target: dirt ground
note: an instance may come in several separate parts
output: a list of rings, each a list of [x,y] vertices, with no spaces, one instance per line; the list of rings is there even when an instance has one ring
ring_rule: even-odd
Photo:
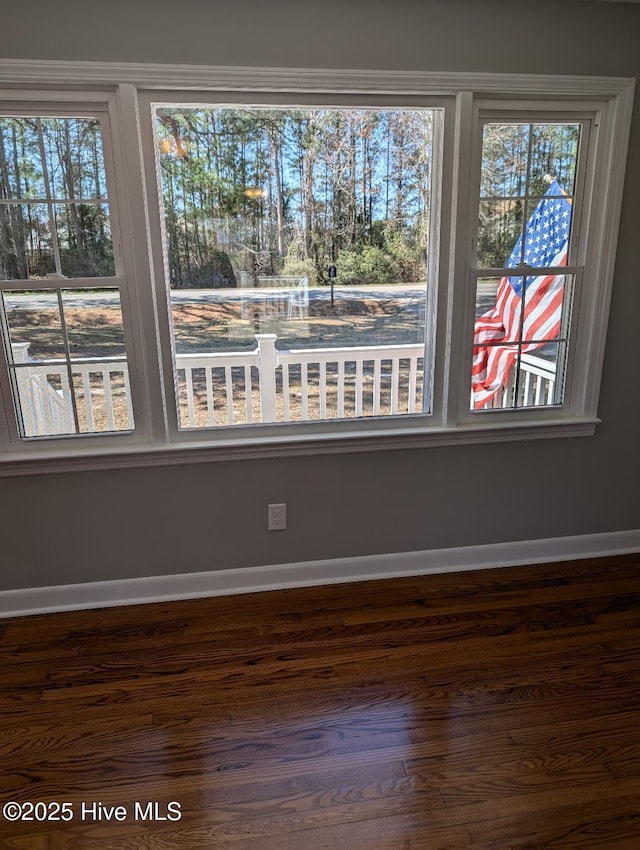
[[[178,352],[249,350],[255,348],[255,333],[277,333],[277,348],[304,348],[399,344],[417,341],[419,332],[417,313],[400,308],[394,299],[338,300],[332,308],[329,302],[311,302],[308,315],[287,320],[283,312],[271,311],[262,304],[207,304],[175,305],[173,309],[174,333]]]
[[[368,344],[386,345],[417,342],[420,331],[417,312],[399,308],[395,299],[375,299],[349,300],[336,300],[334,307],[328,302],[311,302],[309,315],[287,321],[286,314],[270,311],[260,304],[243,306],[238,302],[180,304],[173,307],[174,335],[179,353],[254,349],[256,333],[276,333],[278,337],[277,348],[335,347]],[[120,309],[113,307],[66,308],[65,318],[72,354],[81,357],[110,357],[124,354],[124,339]],[[56,309],[22,309],[9,312],[10,333],[14,342],[30,342],[29,356],[36,358],[64,357],[63,335]]]

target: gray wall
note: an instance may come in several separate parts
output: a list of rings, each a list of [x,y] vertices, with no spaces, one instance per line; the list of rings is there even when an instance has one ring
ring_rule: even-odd
[[[0,479],[0,589],[234,567],[363,554],[403,551],[640,528],[640,397],[638,377],[640,304],[638,200],[640,196],[640,110],[636,101],[600,407],[603,423],[593,438],[516,442],[504,445],[222,463]],[[622,3],[589,3],[566,0],[531,3],[496,0],[256,0],[122,0],[105,2],[30,0],[27,15],[17,2],[3,9],[0,48],[2,58],[135,61],[202,64],[508,72],[640,76],[640,6]],[[266,503],[288,501],[290,530],[283,534],[266,534]]]

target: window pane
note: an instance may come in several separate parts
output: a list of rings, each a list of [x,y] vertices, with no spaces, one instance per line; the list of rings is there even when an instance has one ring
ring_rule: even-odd
[[[108,206],[104,205],[76,204],[69,203],[56,205],[32,204],[0,204],[0,279],[34,279],[52,276],[79,277],[113,276],[115,272]],[[55,244],[50,227],[50,209],[55,217]]]
[[[524,205],[522,201],[498,200],[500,201],[481,201],[480,206],[478,242],[478,264],[480,268],[502,268],[509,265],[509,260],[522,234]],[[520,254],[512,256],[514,266],[521,262]]]
[[[5,325],[9,333],[11,356],[9,366],[13,382],[17,416],[21,434],[26,437],[121,431],[133,429],[133,417],[119,292],[114,288],[102,290],[60,290],[62,314],[59,307],[58,292],[3,292]]]
[[[71,359],[100,358],[124,358],[125,350],[124,333],[119,290],[111,288],[98,290],[62,290],[62,298],[64,317]]]
[[[115,272],[100,124],[97,118],[58,118],[44,117],[14,118],[0,117],[0,279],[30,279],[54,275],[70,277],[114,276]],[[41,201],[17,204],[11,199],[32,199]]]
[[[573,277],[568,275],[542,275],[536,276],[512,276],[501,278],[481,278],[477,280],[474,337],[475,344],[501,344],[505,342],[520,342],[537,343],[565,336],[564,328],[568,321],[573,291]],[[523,287],[524,291],[524,313],[523,308]]]
[[[530,129],[529,124],[485,124],[483,128],[483,140],[481,182],[481,195],[485,197],[525,197]]]
[[[107,197],[101,134],[99,121],[94,118],[42,118],[41,122],[46,164],[50,183],[51,197],[55,199],[103,199]]]
[[[479,348],[475,350],[474,365],[479,363],[486,364],[487,379],[483,388],[474,387],[472,398],[472,409],[481,410],[514,409],[526,407],[541,407],[562,403],[564,372],[564,355],[566,348],[566,342],[560,343],[548,343],[533,353],[526,351],[523,347],[515,345],[502,346],[495,348]],[[504,374],[504,379],[500,380],[497,375]]]
[[[160,108],[156,123],[178,386],[178,404],[182,428],[255,422],[347,418],[424,412],[423,385],[427,292],[427,254],[431,216],[433,110],[251,109]]]
[[[29,346],[26,350],[29,356],[37,360],[65,359],[65,345],[64,336],[56,292],[29,292],[7,291],[2,294],[7,327],[9,332],[12,351],[19,344],[24,351],[24,345]]]
[[[38,131],[35,118],[0,118],[0,179],[2,183],[1,197],[12,199],[46,199],[46,193]]]
[[[517,383],[517,394],[514,386],[513,405],[519,407],[530,407],[545,406],[562,403],[562,394],[564,374],[564,355],[566,348],[566,343],[548,343],[532,352],[528,350],[521,351],[514,372],[514,379]]]
[[[49,210],[47,206],[42,204],[0,204],[0,279],[8,280],[44,277],[55,272],[56,268],[50,227]]]
[[[531,127],[532,145],[529,187],[529,195],[543,195],[547,190],[549,183],[549,177],[555,178],[563,192],[570,196],[574,195],[574,189],[581,125],[571,124],[538,124]]]
[[[580,124],[485,124],[483,130],[483,150],[481,172],[481,195],[478,236],[478,268],[515,267],[522,262],[532,265],[543,266],[565,264],[568,251],[571,217],[580,133]],[[526,229],[525,244],[520,239],[523,223]],[[516,196],[521,200],[509,201],[509,196]]]
[[[11,199],[37,199],[94,200],[107,198],[106,181],[100,124],[96,118],[44,118],[28,117],[22,118],[0,117],[0,172],[3,190],[0,196]]]
[[[559,185],[555,182],[549,191],[556,196],[549,194],[541,198],[532,198],[527,201],[527,220],[525,226],[524,261],[528,265],[538,267],[559,266],[566,265],[572,217],[572,203],[565,197],[554,193],[553,186]],[[507,266],[511,267],[512,263],[507,262]]]
[[[9,370],[13,383],[14,394],[19,430],[22,437],[41,437],[76,434],[76,429],[67,373],[62,366],[51,367],[45,366],[34,367],[26,365]]]
[[[483,127],[481,182],[481,196],[497,198],[543,195],[552,179],[557,180],[563,192],[573,196],[581,128],[579,124],[550,123],[538,124],[515,123],[511,124],[485,123]]]
[[[78,277],[114,276],[115,271],[108,209],[107,205],[75,204],[55,205],[56,224],[62,274],[69,278]]]

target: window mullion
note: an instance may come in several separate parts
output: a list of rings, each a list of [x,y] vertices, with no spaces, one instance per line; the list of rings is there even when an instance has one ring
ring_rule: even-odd
[[[56,291],[62,334],[66,363],[67,378],[69,383],[69,389],[73,416],[76,434],[80,433],[80,426],[76,394],[74,384],[74,380],[71,363],[71,355],[64,308],[62,297],[62,292],[59,287]]]
[[[451,250],[449,274],[448,309],[446,319],[448,350],[445,372],[446,380],[443,420],[444,427],[455,427],[468,402],[468,362],[472,351],[469,343],[470,311],[470,278],[468,272],[469,253],[475,237],[473,229],[474,191],[473,181],[475,154],[474,127],[477,121],[477,110],[472,92],[461,92],[456,99],[456,120],[454,154],[454,200],[451,233]]]
[[[114,173],[118,219],[122,221],[121,234],[121,259],[130,279],[127,302],[131,317],[136,369],[136,383],[140,399],[143,403],[143,414],[151,442],[158,444],[166,443],[167,434],[161,363],[159,353],[156,313],[157,307],[154,290],[154,262],[152,255],[153,228],[150,224],[147,203],[147,194],[141,167],[143,159],[137,89],[129,84],[118,85],[111,113]]]

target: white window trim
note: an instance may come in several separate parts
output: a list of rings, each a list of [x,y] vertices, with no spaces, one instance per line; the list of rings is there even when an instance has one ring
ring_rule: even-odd
[[[135,354],[140,391],[136,413],[141,435],[88,436],[24,442],[0,453],[0,476],[63,470],[156,465],[223,460],[498,442],[506,440],[590,435],[598,424],[597,411],[635,83],[632,79],[595,77],[247,68],[7,60],[0,61],[1,99],[24,100],[29,86],[29,97],[48,102],[62,93],[66,102],[91,100],[91,88],[113,93],[112,123],[118,211],[121,224],[124,266],[130,282],[131,307],[138,344]],[[439,299],[434,393],[441,393],[442,420],[427,424],[421,416],[341,423],[306,423],[302,426],[236,426],[221,433],[181,431],[179,443],[170,441],[165,393],[157,335],[157,294],[154,290],[152,259],[139,245],[147,238],[149,209],[139,152],[131,140],[140,140],[140,90],[183,91],[197,89],[212,93],[267,93],[292,99],[303,94],[370,96],[450,98],[455,100],[454,144],[444,165],[440,270],[447,296]],[[474,160],[473,138],[474,118],[480,105],[523,109],[523,99],[534,108],[536,101],[551,109],[555,100],[600,107],[598,170],[594,175],[594,195],[601,201],[593,207],[589,235],[590,264],[596,285],[580,311],[581,330],[575,350],[589,377],[572,397],[571,405],[558,410],[533,410],[473,418],[462,415],[462,390],[457,399],[448,397],[448,385],[465,387],[468,412],[468,363],[463,361],[469,348],[469,209]],[[447,168],[453,173],[448,185]]]
[[[444,357],[435,358],[433,413],[362,419],[355,422],[330,420],[318,422],[237,425],[215,431],[203,428],[186,432],[178,427],[173,378],[174,368],[170,335],[170,315],[169,292],[163,275],[157,273],[155,282],[159,329],[158,336],[163,357],[165,397],[170,400],[167,410],[167,430],[169,443],[183,446],[187,440],[197,444],[211,442],[213,434],[218,445],[223,446],[243,438],[248,443],[262,443],[265,439],[289,441],[292,437],[326,439],[345,436],[354,432],[371,435],[423,431],[427,420],[431,429],[442,426],[442,402],[437,392],[445,383],[443,377]],[[164,226],[159,203],[160,186],[155,155],[152,113],[154,105],[168,100],[181,105],[190,104],[207,105],[210,100],[189,92],[162,90],[155,91],[143,90],[139,98],[141,137],[146,170],[150,241],[154,267],[160,268],[165,260],[161,234]],[[445,131],[453,132],[453,98],[432,97],[409,101],[405,96],[401,103],[391,102],[389,94],[377,103],[369,101],[365,104],[361,94],[352,106],[374,108],[382,103],[398,108],[435,108],[450,107],[444,121],[450,125]],[[440,237],[439,258],[446,255],[450,239],[450,211],[448,207],[439,209],[439,219],[433,226],[434,233]],[[337,93],[315,95],[312,105],[331,107],[346,105],[335,103]],[[445,145],[442,170],[444,180],[451,182],[453,165],[452,158]],[[243,106],[238,94],[213,97],[215,105]],[[258,104],[268,109],[275,105],[274,95],[270,93],[267,101]],[[443,346],[447,342],[442,334],[436,337]],[[256,106],[256,99],[250,96],[246,102]],[[304,106],[305,101],[301,98],[293,105]],[[440,303],[446,307],[446,298],[440,297]],[[290,103],[295,95],[286,97]],[[445,321],[444,307],[441,319]]]

